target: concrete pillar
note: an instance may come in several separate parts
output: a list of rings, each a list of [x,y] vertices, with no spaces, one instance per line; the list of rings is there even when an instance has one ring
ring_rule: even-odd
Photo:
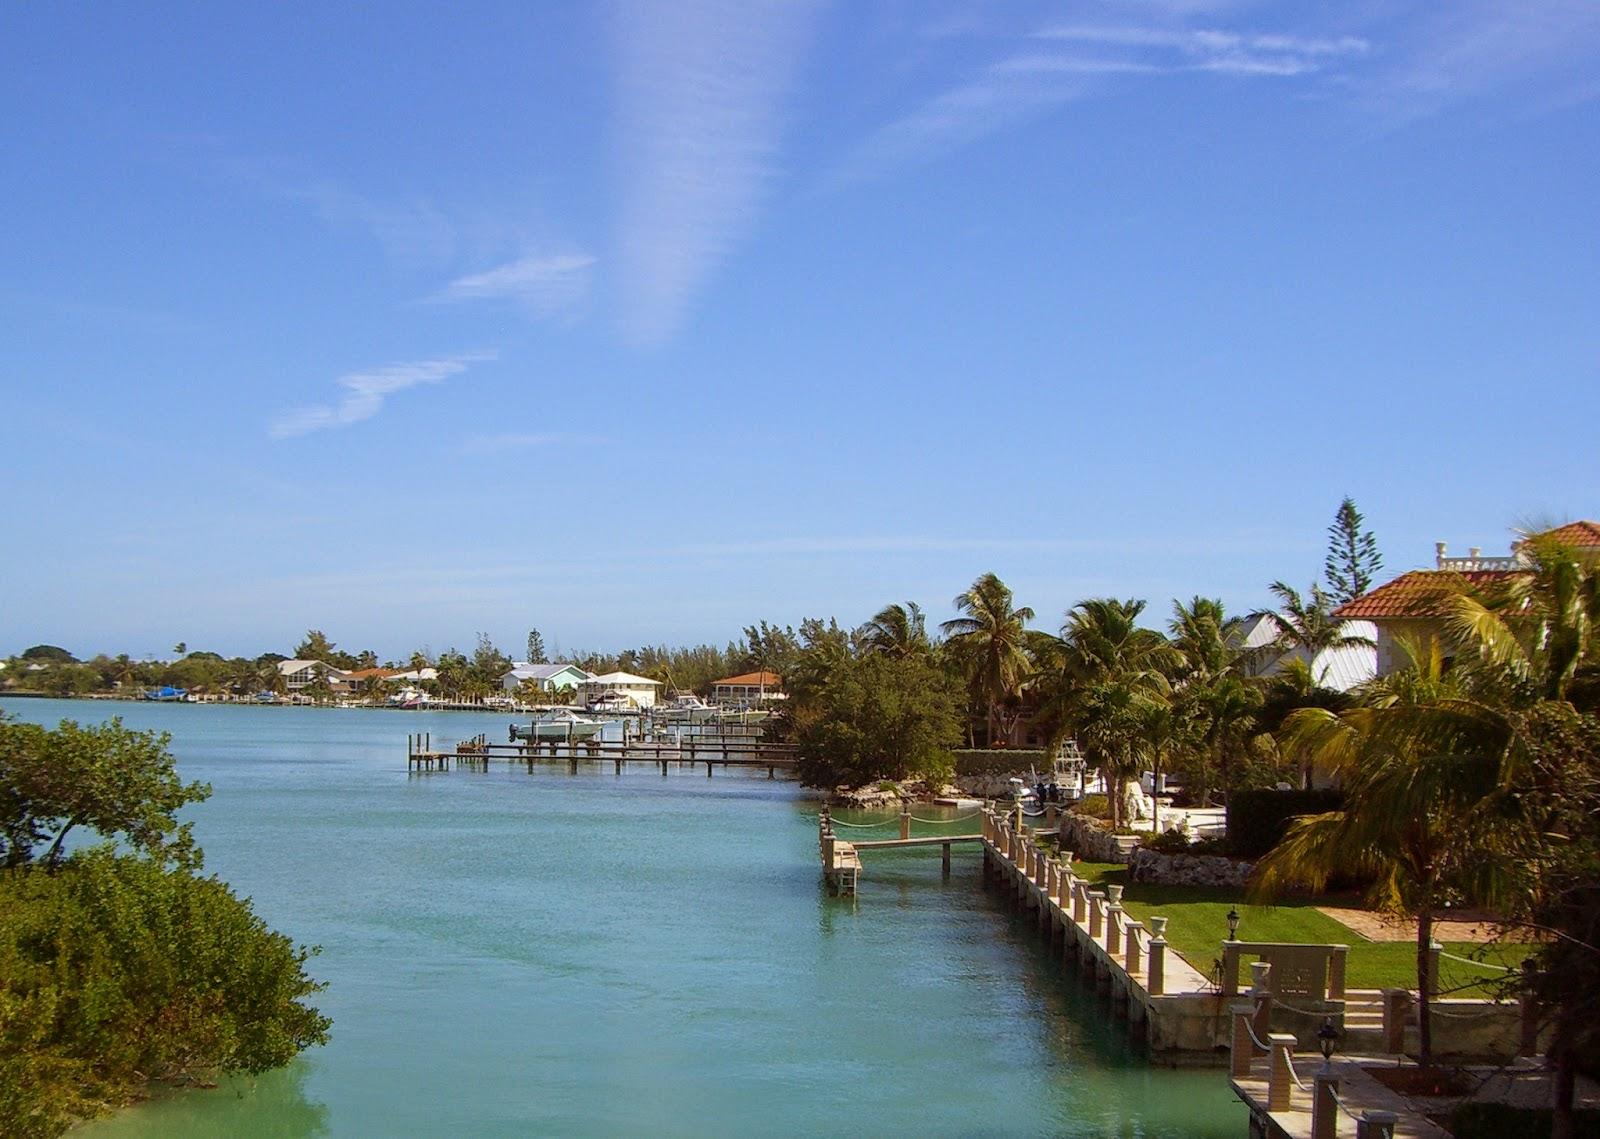
[[[1144,928],[1143,923],[1138,921],[1128,921],[1125,926],[1126,938],[1125,968],[1130,977],[1136,976],[1141,971],[1141,948],[1139,934]]]
[[[1398,1116],[1394,1112],[1377,1109],[1365,1109],[1360,1120],[1357,1122],[1356,1139],[1394,1139],[1395,1128],[1398,1122]]]
[[[911,816],[910,809],[908,804],[903,804],[900,819],[900,839],[905,840],[911,838]]]
[[[1250,1037],[1250,1020],[1254,1010],[1253,1003],[1240,1001],[1230,1005],[1231,1024],[1229,1074],[1234,1079],[1247,1078],[1250,1074],[1256,1050]]]
[[[1335,945],[1329,962],[1328,973],[1328,999],[1343,1001],[1346,996],[1346,970],[1348,946]]]
[[[1266,1038],[1271,1050],[1269,1079],[1267,1099],[1267,1109],[1272,1112],[1288,1110],[1291,1105],[1293,1082],[1293,1057],[1296,1038],[1292,1033],[1273,1033]]]
[[[1087,919],[1087,895],[1088,887],[1084,880],[1075,879],[1073,887],[1071,902],[1071,914],[1073,919],[1080,927],[1084,925]]]
[[[1106,916],[1105,937],[1106,951],[1114,958],[1122,953],[1122,939],[1123,933],[1121,924],[1122,912],[1122,907],[1115,902],[1108,902]]]
[[[1148,949],[1148,974],[1146,986],[1148,992],[1153,996],[1163,995],[1164,986],[1164,959],[1166,948],[1166,942],[1163,937],[1156,936],[1151,939]]]
[[[1404,988],[1390,988],[1383,990],[1382,1021],[1383,1049],[1386,1053],[1399,1054],[1405,1051],[1405,1032],[1414,1000],[1412,994]]]
[[[1319,1071],[1314,1078],[1312,1108],[1311,1139],[1337,1139],[1339,1108],[1335,1097],[1340,1081],[1331,1071]]]
[[[1102,928],[1103,916],[1101,905],[1104,898],[1104,892],[1096,890],[1087,891],[1089,933],[1090,939],[1099,939],[1102,935]]]

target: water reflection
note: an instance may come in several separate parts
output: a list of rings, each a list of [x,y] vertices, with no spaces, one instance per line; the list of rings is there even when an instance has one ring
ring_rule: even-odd
[[[303,1058],[286,1067],[255,1077],[237,1077],[222,1081],[217,1088],[202,1090],[164,1090],[134,1113],[124,1113],[85,1125],[73,1133],[86,1139],[120,1139],[125,1136],[175,1134],[206,1139],[232,1139],[246,1129],[254,1139],[312,1139],[330,1134],[328,1107],[308,1095],[305,1085],[315,1062]]]

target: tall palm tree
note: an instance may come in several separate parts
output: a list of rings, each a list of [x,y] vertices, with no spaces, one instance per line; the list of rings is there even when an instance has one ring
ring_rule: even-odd
[[[971,587],[952,600],[960,616],[941,624],[949,648],[960,660],[974,701],[984,707],[990,742],[1000,735],[1000,710],[1007,700],[1019,694],[1033,667],[1026,650],[1026,624],[1035,617],[1031,607],[1013,608],[1013,593],[992,571],[977,578]]]
[[[1042,693],[1041,718],[1054,725],[1057,737],[1071,732],[1106,778],[1114,827],[1123,823],[1123,784],[1145,761],[1159,758],[1151,752],[1150,730],[1165,714],[1172,692],[1169,677],[1181,663],[1181,656],[1161,633],[1137,625],[1144,601],[1103,599],[1082,601],[1069,612],[1060,637],[1046,657],[1047,670],[1039,678]],[[1169,724],[1163,723],[1162,738],[1170,740]]]
[[[858,629],[856,635],[864,653],[880,653],[896,659],[903,659],[925,653],[931,648],[926,629],[925,617],[918,603],[908,601],[904,605],[897,603],[886,606]]]
[[[1363,687],[1360,706],[1340,712],[1319,708],[1300,708],[1286,719],[1280,737],[1288,751],[1335,775],[1346,797],[1342,809],[1296,820],[1281,843],[1258,864],[1256,886],[1266,894],[1296,883],[1319,889],[1336,873],[1358,873],[1372,878],[1368,901],[1381,910],[1415,916],[1421,1060],[1426,1065],[1432,1058],[1430,1003],[1437,981],[1430,971],[1434,918],[1448,891],[1491,905],[1509,895],[1508,852],[1516,837],[1505,807],[1525,768],[1527,751],[1520,718],[1487,702],[1472,675],[1450,670],[1436,638],[1401,639],[1412,666]]]
[[[1251,617],[1265,619],[1276,633],[1269,651],[1279,656],[1298,651],[1311,663],[1325,650],[1350,647],[1374,647],[1372,638],[1347,633],[1343,622],[1333,616],[1334,599],[1313,582],[1306,596],[1282,581],[1275,581],[1268,588],[1277,599],[1279,608],[1253,611]]]

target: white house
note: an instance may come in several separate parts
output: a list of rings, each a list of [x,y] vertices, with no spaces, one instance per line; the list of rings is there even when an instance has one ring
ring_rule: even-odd
[[[715,703],[726,706],[743,707],[753,707],[762,702],[785,699],[781,677],[775,673],[763,670],[724,678],[713,682],[712,698]]]
[[[616,694],[611,699],[620,698],[625,708],[646,709],[653,707],[656,703],[661,682],[625,672],[613,672],[587,678],[578,687],[578,698],[581,703],[592,704],[609,694]]]
[[[526,682],[533,682],[541,692],[550,693],[564,687],[578,688],[593,677],[591,673],[574,664],[514,662],[513,668],[500,677],[503,690],[507,692],[515,692]]]
[[[1378,675],[1377,627],[1368,620],[1348,620],[1341,625],[1341,632],[1347,636],[1365,638],[1372,644],[1324,649],[1311,660],[1306,650],[1299,648],[1276,654],[1269,648],[1277,637],[1277,628],[1265,615],[1246,618],[1241,629],[1239,647],[1256,653],[1260,662],[1253,670],[1255,675],[1270,676],[1280,672],[1290,660],[1308,661],[1314,681],[1322,687],[1341,692],[1348,691]]]
[[[1409,571],[1341,606],[1334,614],[1354,625],[1368,625],[1376,630],[1376,670],[1382,676],[1411,665],[1405,645],[1411,640],[1425,641],[1443,633],[1443,612],[1440,602],[1442,589],[1464,586],[1475,589],[1493,589],[1516,577],[1529,575],[1534,567],[1528,550],[1529,538],[1515,542],[1506,556],[1484,556],[1480,548],[1472,547],[1466,557],[1448,555],[1445,542],[1436,543],[1435,568]],[[1591,564],[1600,563],[1600,522],[1585,520],[1565,524],[1536,536],[1541,541],[1555,543]]]
[[[351,687],[349,673],[321,661],[309,660],[284,660],[277,663],[278,672],[284,680],[286,690],[291,693],[299,692],[313,683],[319,675],[324,676],[330,690],[336,693],[348,692]]]

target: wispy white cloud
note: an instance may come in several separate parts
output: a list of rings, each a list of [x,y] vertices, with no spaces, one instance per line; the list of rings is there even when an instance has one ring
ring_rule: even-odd
[[[1511,93],[1537,107],[1558,106],[1600,97],[1594,60],[1600,53],[1600,7],[1591,0],[1524,0],[1515,4],[1496,0],[1462,0],[1448,5],[1428,5],[1407,32],[1402,47],[1376,76],[1361,89],[1381,111],[1406,117],[1434,113],[1456,102],[1492,95],[1503,103]]]
[[[582,307],[588,296],[596,259],[588,254],[569,253],[554,255],[532,255],[477,273],[461,277],[449,283],[434,299],[443,302],[459,302],[481,300],[509,300],[523,305],[536,316],[547,318],[573,315]]]
[[[637,342],[660,341],[679,326],[696,291],[752,226],[775,170],[785,96],[808,40],[817,4],[811,0],[680,0],[669,4],[645,0],[621,5],[617,18],[620,83],[620,157],[625,179],[618,247],[625,332]]]
[[[1184,20],[1216,5],[1158,5],[1152,10],[1121,13],[1143,21],[1054,25],[1016,38],[1011,52],[980,67],[964,81],[940,91],[909,112],[879,128],[849,152],[829,180],[835,184],[874,176],[905,164],[951,151],[1098,91],[1120,79],[1202,73],[1285,79],[1333,71],[1373,51],[1365,37],[1184,26]]]
[[[465,371],[474,364],[496,359],[495,352],[472,352],[444,358],[396,364],[374,370],[341,376],[334,382],[346,392],[336,404],[307,406],[290,412],[271,424],[269,434],[274,438],[290,438],[321,430],[345,426],[372,418],[380,411],[389,396],[416,386],[437,383]]]

